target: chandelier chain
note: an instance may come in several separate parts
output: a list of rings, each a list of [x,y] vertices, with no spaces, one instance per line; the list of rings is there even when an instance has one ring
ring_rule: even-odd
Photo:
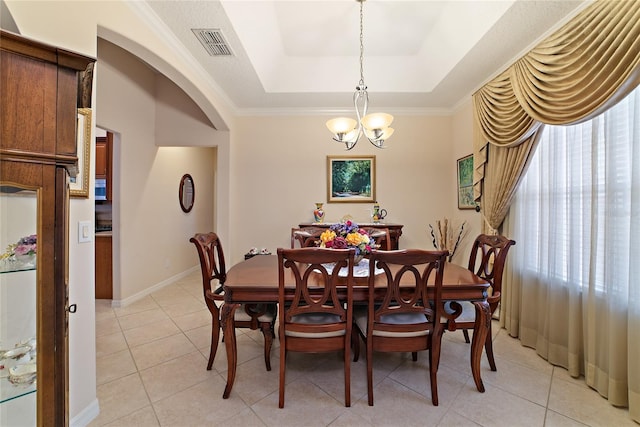
[[[364,0],[359,1],[360,5],[360,62],[360,76],[359,87],[365,88],[364,80],[363,65],[364,55],[363,32],[363,4]]]

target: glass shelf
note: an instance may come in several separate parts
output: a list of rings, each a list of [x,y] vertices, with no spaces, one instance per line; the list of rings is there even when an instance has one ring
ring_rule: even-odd
[[[0,381],[0,404],[34,393],[37,391],[36,384],[24,385],[17,384],[13,384],[6,378],[2,378]],[[6,369],[0,370],[1,373],[9,368],[4,368]],[[9,375],[7,374],[1,374],[0,375]]]

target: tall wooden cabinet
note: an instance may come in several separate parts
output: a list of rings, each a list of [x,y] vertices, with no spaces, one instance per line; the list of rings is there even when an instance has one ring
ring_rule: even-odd
[[[2,31],[0,35],[0,352],[0,425],[23,425],[62,426],[68,424],[68,314],[70,310],[68,298],[68,240],[69,172],[76,174],[76,124],[78,103],[82,101],[82,80],[93,59]],[[84,81],[84,87],[90,87],[90,82]]]

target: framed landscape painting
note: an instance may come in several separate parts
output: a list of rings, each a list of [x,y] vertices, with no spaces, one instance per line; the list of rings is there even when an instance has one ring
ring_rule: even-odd
[[[375,201],[375,156],[327,156],[327,200],[329,203],[334,202],[361,202],[370,203]]]
[[[476,206],[473,195],[473,155],[471,154],[457,160],[457,179],[458,201],[458,209],[475,209]]]

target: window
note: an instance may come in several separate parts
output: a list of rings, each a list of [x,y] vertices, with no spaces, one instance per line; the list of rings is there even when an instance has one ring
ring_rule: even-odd
[[[640,87],[614,107],[592,120],[572,126],[546,126],[533,159],[519,188],[513,205],[516,228],[513,237],[521,247],[525,245],[527,254],[522,260],[521,268],[556,284],[631,295],[640,293],[640,282],[635,274],[635,283],[629,284],[632,271],[640,271],[637,265],[640,259],[640,158]],[[629,286],[639,288],[632,291]]]

